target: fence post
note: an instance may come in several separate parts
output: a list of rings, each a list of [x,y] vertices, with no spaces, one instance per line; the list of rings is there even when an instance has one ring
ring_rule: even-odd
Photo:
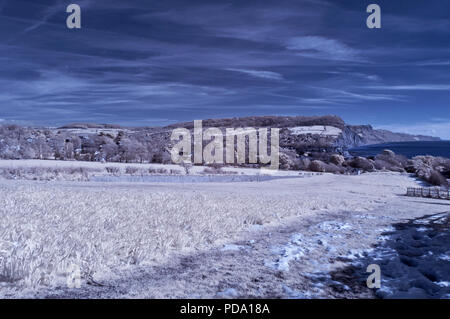
[[[428,188],[421,187],[415,188],[417,187],[407,187],[407,191],[406,196],[417,197],[429,198],[440,199],[444,199],[450,200],[450,189],[442,189],[438,187],[426,187]]]

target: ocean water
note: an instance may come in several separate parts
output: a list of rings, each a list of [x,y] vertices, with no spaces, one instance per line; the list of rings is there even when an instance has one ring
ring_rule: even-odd
[[[361,156],[365,157],[370,156],[374,156],[381,153],[383,150],[388,149],[393,151],[397,154],[403,155],[409,158],[419,155],[426,155],[439,156],[443,157],[450,158],[450,141],[419,141],[417,142],[399,142],[382,144],[370,145],[354,148],[349,150],[350,154],[354,156]]]

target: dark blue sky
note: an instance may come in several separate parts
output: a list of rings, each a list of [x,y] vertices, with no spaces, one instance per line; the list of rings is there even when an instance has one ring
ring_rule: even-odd
[[[0,122],[11,121],[28,124],[59,125],[73,121],[117,123],[127,125],[157,125],[195,119],[255,115],[308,115],[337,114],[351,124],[371,124],[392,130],[436,135],[450,139],[450,0],[392,0],[386,1],[340,0],[275,0],[202,1],[102,0],[40,1],[0,0]],[[82,7],[82,30],[67,30],[65,7],[72,2]],[[382,10],[382,29],[368,29],[365,24],[369,3],[378,3]]]

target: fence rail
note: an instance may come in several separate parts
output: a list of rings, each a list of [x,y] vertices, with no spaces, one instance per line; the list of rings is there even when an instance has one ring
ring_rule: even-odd
[[[438,199],[443,199],[450,200],[450,190],[446,189],[443,189],[436,187],[420,188],[408,187],[406,196],[417,197],[433,198]]]

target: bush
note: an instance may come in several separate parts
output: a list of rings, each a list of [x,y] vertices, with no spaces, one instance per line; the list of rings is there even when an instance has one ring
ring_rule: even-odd
[[[337,173],[342,174],[346,171],[344,167],[336,165],[332,163],[329,163],[324,165],[325,172],[337,174]]]
[[[217,174],[225,174],[225,172],[219,167],[220,168],[211,167],[207,167],[201,172],[204,174],[212,174],[216,175]]]
[[[324,162],[317,160],[315,160],[311,162],[309,166],[309,170],[316,172],[325,172],[325,163],[322,163]]]
[[[127,168],[126,166],[125,172],[126,174],[130,174],[132,175],[137,173],[139,169],[135,167],[128,166]]]
[[[433,185],[437,186],[441,186],[448,187],[449,185],[447,180],[439,171],[435,170],[432,168],[424,166],[422,166],[416,170],[416,176],[421,179]]]
[[[157,173],[160,174],[166,174],[169,172],[164,168],[159,168],[158,170],[157,168]]]
[[[381,155],[382,155],[390,157],[395,157],[396,155],[392,150],[386,149],[382,151]]]
[[[404,172],[404,168],[394,164],[391,162],[376,158],[374,162],[374,165],[377,170],[385,170],[397,172]]]
[[[120,168],[116,167],[105,167],[105,168],[107,172],[107,173],[117,175],[120,173]]]
[[[215,169],[220,169],[225,165],[223,164],[216,163],[212,163],[207,165],[208,166]]]
[[[337,154],[333,154],[330,158],[330,162],[333,164],[340,166],[345,162],[345,158],[341,155]]]
[[[156,168],[158,169],[153,168],[149,168],[148,171],[149,174],[166,174],[168,173],[167,169],[163,168]],[[172,171],[173,170],[170,170],[170,174]]]
[[[401,155],[392,155],[380,154],[375,157],[375,161],[377,160],[382,161],[389,164],[388,167],[392,167],[397,169],[406,167],[409,163],[408,159],[405,157]]]
[[[42,180],[46,181],[57,180],[73,180],[84,181],[89,180],[90,173],[97,172],[101,172],[101,170],[97,169],[81,167],[64,167],[60,168],[40,167],[23,167],[19,168],[0,168],[0,177],[7,179],[34,180]]]
[[[305,157],[300,157],[302,158],[298,159],[297,164],[298,170],[308,170],[311,163],[311,160],[309,158]]]
[[[448,188],[449,186],[449,184],[446,178],[440,173],[438,171],[432,170],[429,177],[427,181],[431,184],[437,186],[443,186]]]
[[[375,168],[373,163],[369,160],[365,158],[361,157],[357,157],[347,161],[346,163],[350,166],[357,169],[361,169],[361,170],[370,172],[374,171]]]

